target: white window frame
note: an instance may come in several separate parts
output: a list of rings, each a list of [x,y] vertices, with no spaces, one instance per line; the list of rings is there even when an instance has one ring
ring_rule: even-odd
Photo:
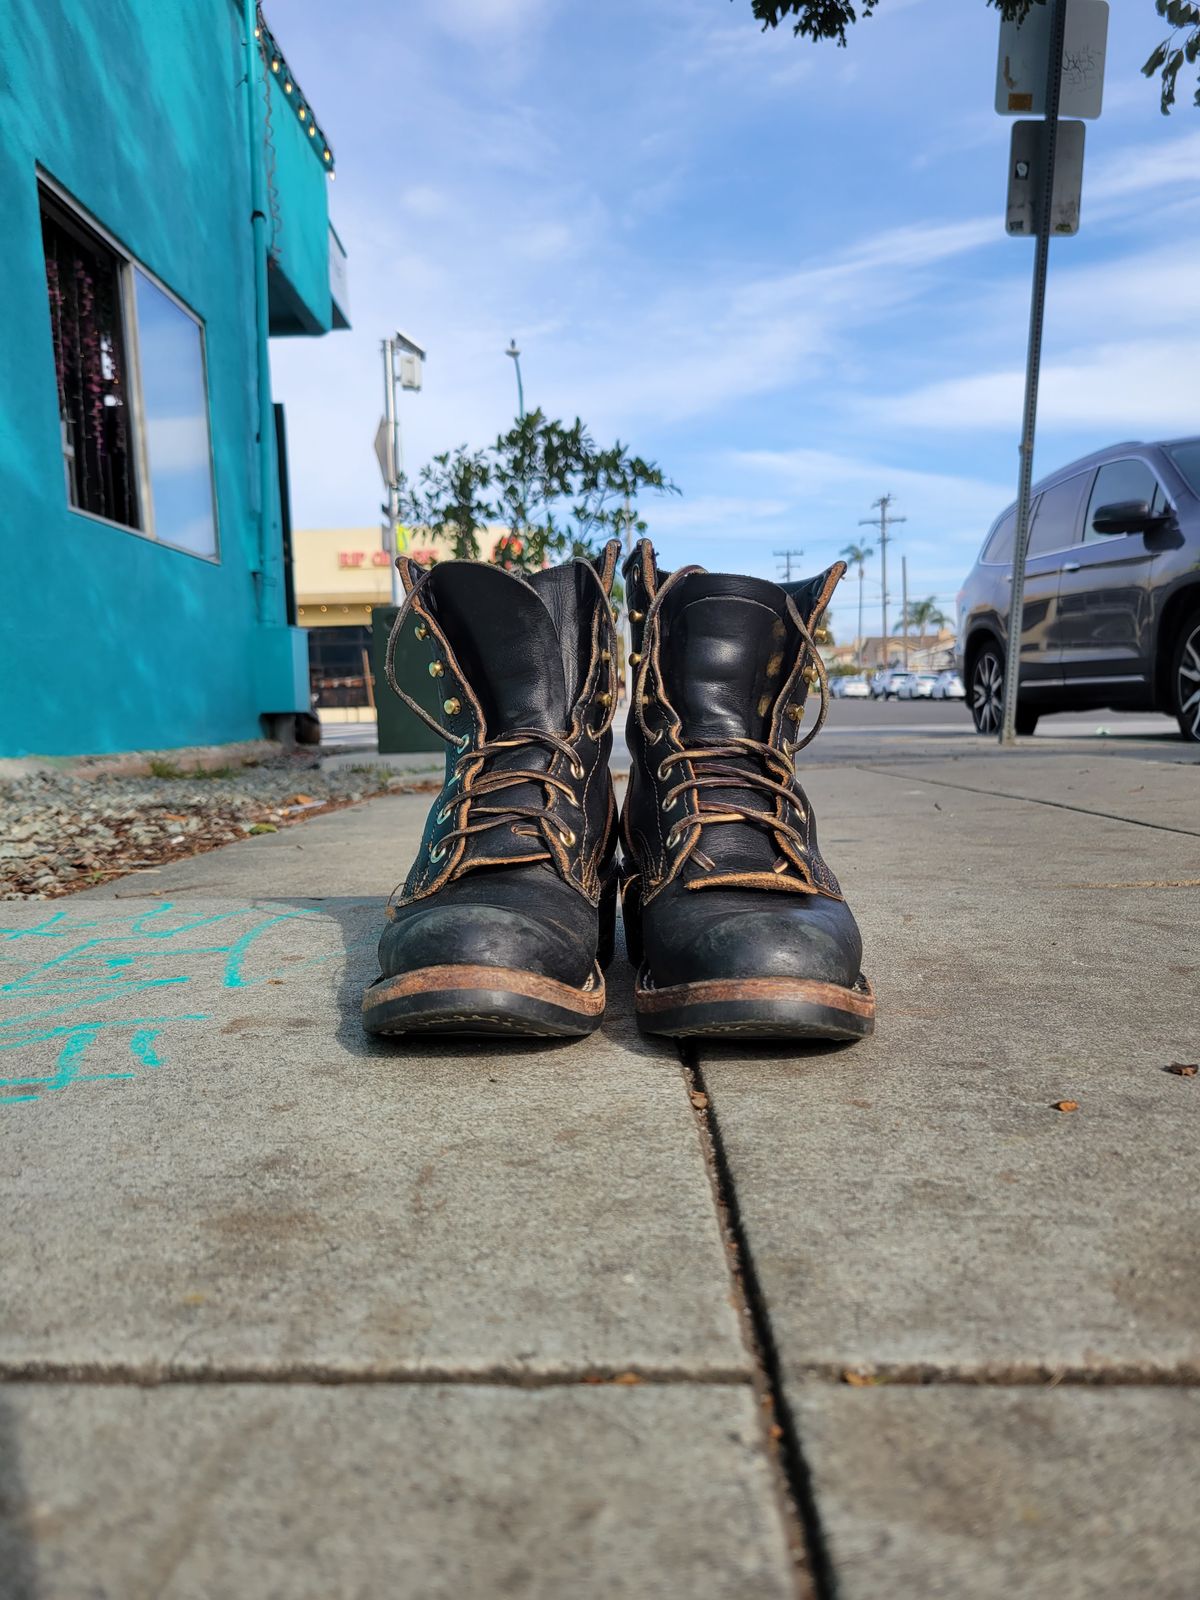
[[[36,169],[39,196],[43,191],[77,220],[80,226],[94,234],[119,260],[121,314],[129,375],[129,396],[134,486],[143,527],[137,528],[73,505],[64,479],[68,510],[74,515],[143,539],[180,554],[214,565],[221,565],[221,529],[213,446],[213,431],[205,320],[125,246],[40,165]],[[204,391],[213,520],[214,548],[212,554],[195,551],[160,536],[156,529],[148,449],[134,272],[140,272],[195,324],[198,333]]]

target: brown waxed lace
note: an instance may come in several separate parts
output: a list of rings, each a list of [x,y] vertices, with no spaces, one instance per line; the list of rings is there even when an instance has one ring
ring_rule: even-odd
[[[782,799],[797,811],[802,822],[807,816],[803,803],[788,781],[794,776],[793,762],[769,745],[749,738],[737,737],[728,743],[681,751],[665,757],[659,765],[658,775],[662,780],[673,763],[691,763],[695,776],[678,783],[665,794],[661,803],[665,812],[672,809],[678,797],[690,790],[745,788],[757,788]],[[670,835],[674,838],[690,827],[725,822],[747,822],[765,825],[790,840],[798,851],[804,851],[807,842],[795,827],[784,819],[735,802],[726,802],[719,808],[705,806],[698,798],[696,810],[685,814],[673,824]],[[761,758],[769,769],[767,774],[739,765],[723,765],[715,771],[707,764],[744,756],[748,752]],[[772,762],[776,764],[784,781],[769,776]]]
[[[514,768],[496,772],[478,772],[468,778],[459,791],[441,807],[438,816],[440,822],[465,803],[472,806],[468,815],[485,816],[489,820],[464,824],[443,835],[437,846],[438,858],[444,855],[453,841],[526,820],[536,823],[548,823],[557,829],[561,843],[569,846],[575,842],[574,830],[562,828],[552,809],[554,794],[558,793],[577,804],[574,792],[566,782],[546,772]],[[528,729],[480,745],[457,758],[450,781],[452,785],[459,782],[464,767],[509,749],[541,743],[565,757],[574,776],[582,776],[582,771],[574,750],[565,739],[544,730]],[[542,807],[507,804],[490,806],[478,804],[482,798],[525,783],[545,786],[547,791],[546,802]]]

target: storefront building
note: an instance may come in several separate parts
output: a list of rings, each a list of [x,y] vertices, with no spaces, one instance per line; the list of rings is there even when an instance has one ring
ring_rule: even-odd
[[[309,702],[306,639],[296,622],[286,555],[287,498],[283,421],[270,393],[268,337],[319,334],[348,325],[343,251],[329,223],[328,198],[335,154],[255,0],[110,0],[90,7],[61,0],[0,0],[4,63],[0,76],[0,212],[5,218],[5,295],[0,298],[0,484],[0,576],[10,598],[53,593],[49,607],[11,604],[0,637],[0,756],[66,755],[219,743],[281,732]]]
[[[392,602],[391,558],[383,548],[379,525],[362,528],[296,530],[292,537],[294,584],[298,622],[308,635],[311,701],[323,722],[369,721],[375,717],[375,691],[370,668],[370,645],[373,611]],[[414,534],[406,552],[422,564],[451,558],[453,552],[445,542]],[[480,554],[487,559],[507,529],[495,526],[480,537]]]

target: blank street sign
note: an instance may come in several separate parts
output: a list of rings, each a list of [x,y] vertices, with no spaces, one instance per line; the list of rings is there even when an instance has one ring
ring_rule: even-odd
[[[1044,115],[1052,14],[1051,5],[1034,4],[1020,25],[1013,21],[1001,21],[995,108],[1000,115]],[[1101,114],[1109,13],[1108,0],[1068,0],[1065,29],[1060,117],[1096,118]]]
[[[1006,231],[1013,236],[1034,236],[1037,230],[1036,212],[1046,132],[1045,121],[1021,120],[1013,123],[1011,145],[1006,217]],[[1079,229],[1085,134],[1085,124],[1080,121],[1059,122],[1052,199],[1051,237],[1075,235]]]

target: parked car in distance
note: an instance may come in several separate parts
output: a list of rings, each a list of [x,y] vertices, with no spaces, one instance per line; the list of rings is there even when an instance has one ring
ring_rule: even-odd
[[[1019,734],[1032,734],[1041,715],[1055,711],[1105,709],[1159,710],[1176,716],[1184,738],[1200,742],[1200,437],[1153,443],[1130,442],[1111,446],[1059,469],[1035,485],[1025,582],[1016,727]],[[1008,631],[1015,506],[997,518],[959,596],[958,658],[977,731],[994,735],[1000,725]]]
[[[937,680],[937,673],[923,671],[914,671],[902,676],[897,689],[897,698],[910,700],[923,698],[932,699],[934,686]]]
[[[958,672],[952,669],[948,669],[937,674],[934,686],[930,698],[944,700],[957,699],[961,700],[966,698],[964,684]]]
[[[841,697],[848,698],[869,698],[871,693],[870,688],[866,680],[860,677],[845,677],[840,680],[841,686],[839,692]]]
[[[896,698],[898,680],[907,675],[899,669],[887,668],[876,672],[870,684],[870,691],[873,698]]]

